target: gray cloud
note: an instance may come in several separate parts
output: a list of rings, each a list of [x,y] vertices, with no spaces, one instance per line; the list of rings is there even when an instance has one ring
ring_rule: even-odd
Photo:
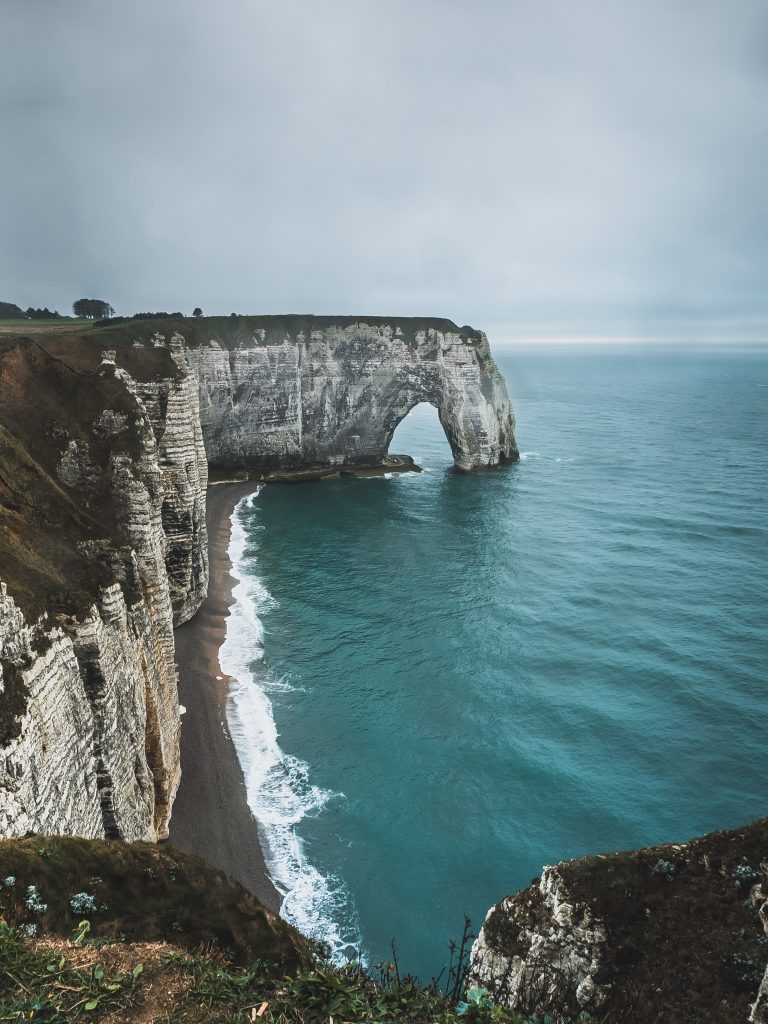
[[[216,6],[190,0],[136,0],[118,5],[95,0],[0,0],[5,45],[0,77],[0,224],[0,298],[25,305],[54,304],[63,311],[81,294],[104,296],[121,311],[202,307],[208,312],[261,311],[435,313],[488,328],[495,337],[565,335],[768,337],[768,201],[765,184],[768,149],[768,5],[759,0],[474,0],[222,0]]]

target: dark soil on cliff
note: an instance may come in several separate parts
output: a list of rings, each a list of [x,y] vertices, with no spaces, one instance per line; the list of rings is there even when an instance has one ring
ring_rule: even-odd
[[[117,382],[108,377],[87,375],[53,357],[33,341],[24,340],[0,352],[0,389],[3,397],[0,406],[0,560],[3,581],[30,624],[43,612],[81,615],[98,595],[99,587],[114,579],[114,571],[94,560],[86,558],[77,547],[84,541],[108,538],[117,549],[125,542],[118,532],[110,494],[109,455],[114,449],[134,456],[138,446],[135,404]],[[62,457],[71,443],[87,445],[87,486],[66,486],[60,475]],[[105,409],[125,419],[126,430],[108,443],[92,433],[93,420]]]
[[[682,845],[665,845],[605,856],[589,857],[565,863],[559,869],[572,895],[606,923],[605,959],[596,981],[609,987],[609,998],[600,1011],[611,1021],[633,1024],[729,1024],[746,1019],[768,962],[768,943],[749,892],[761,877],[761,865],[768,857],[768,818],[739,829],[714,833]]]
[[[217,870],[198,857],[167,846],[106,840],[36,836],[18,840],[0,841],[0,916],[13,925],[34,925],[42,933],[68,937],[83,918],[90,922],[90,938],[135,941],[169,941],[190,951],[210,942],[229,953],[235,963],[246,965],[260,958],[288,971],[310,962],[310,943],[235,880]],[[35,899],[30,899],[30,886],[34,886]]]

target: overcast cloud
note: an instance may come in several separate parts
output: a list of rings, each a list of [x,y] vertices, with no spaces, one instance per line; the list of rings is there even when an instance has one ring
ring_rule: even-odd
[[[106,298],[121,312],[204,308],[206,313],[267,312],[434,314],[486,328],[494,339],[573,335],[768,339],[768,2],[755,0],[219,0],[1,0],[0,300],[66,310],[80,296]]]

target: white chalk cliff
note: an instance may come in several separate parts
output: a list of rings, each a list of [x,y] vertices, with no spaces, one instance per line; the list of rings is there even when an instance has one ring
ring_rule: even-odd
[[[397,423],[420,401],[431,401],[437,408],[458,469],[474,470],[516,460],[514,421],[507,393],[483,334],[442,320],[307,318],[243,318],[235,327],[191,323],[177,331],[137,323],[66,337],[15,340],[0,351],[0,789],[0,837],[36,832],[151,840],[165,837],[179,778],[179,714],[172,628],[194,614],[206,593],[208,576],[205,504],[208,464],[268,478],[382,463]]]
[[[279,319],[280,329],[266,318],[254,328],[253,344],[230,348],[213,338],[189,349],[187,357],[200,385],[200,415],[209,461],[223,466],[279,470],[377,463],[385,457],[396,426],[418,402],[431,402],[437,409],[458,469],[469,471],[515,460],[514,418],[504,382],[491,357],[486,335],[470,328],[459,328],[447,321],[315,318]]]

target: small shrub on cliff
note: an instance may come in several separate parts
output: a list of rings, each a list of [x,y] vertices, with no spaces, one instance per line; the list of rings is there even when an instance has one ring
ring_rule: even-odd
[[[70,900],[70,906],[74,914],[80,915],[97,912],[97,907],[96,902],[93,896],[85,892],[78,892]]]
[[[48,909],[48,904],[42,902],[37,886],[33,885],[29,885],[27,889],[27,894],[25,903],[27,910],[36,915],[42,915],[46,913]]]
[[[747,864],[737,864],[730,875],[734,885],[740,888],[748,889],[758,881],[760,877],[759,873]]]
[[[655,864],[652,870],[652,873],[657,876],[665,879],[670,882],[674,880],[677,868],[675,864],[665,859],[659,859]]]

